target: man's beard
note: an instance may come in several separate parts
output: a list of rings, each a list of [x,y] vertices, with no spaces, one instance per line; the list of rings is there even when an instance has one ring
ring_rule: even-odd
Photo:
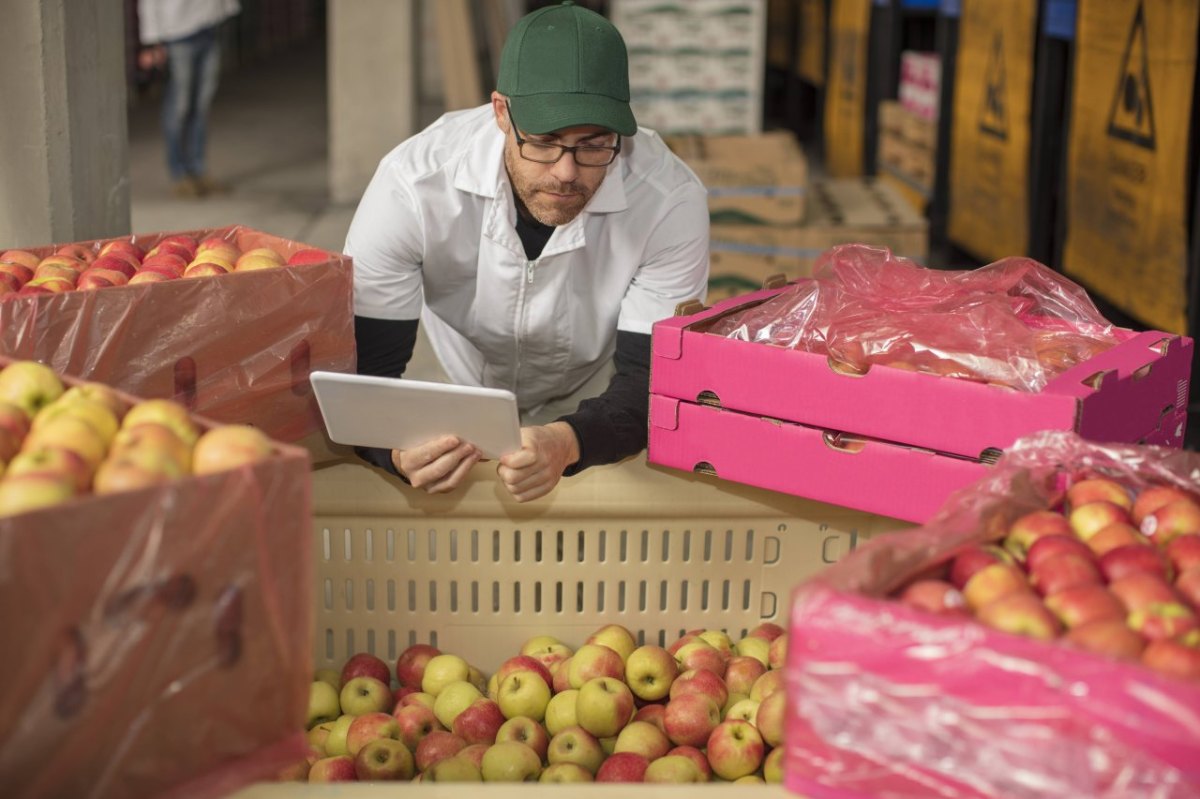
[[[506,169],[513,188],[519,209],[524,208],[533,219],[542,224],[552,226],[560,226],[568,223],[578,216],[589,200],[594,191],[577,182],[564,184],[549,176],[543,181],[535,182],[517,177],[512,163],[513,155],[507,150],[505,156]],[[549,201],[545,196],[538,193],[543,191],[574,195],[571,202],[566,205]]]

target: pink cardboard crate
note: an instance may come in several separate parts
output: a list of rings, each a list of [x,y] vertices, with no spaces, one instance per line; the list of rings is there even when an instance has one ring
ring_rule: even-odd
[[[929,518],[952,491],[977,481],[990,467],[979,462],[882,441],[846,438],[832,431],[687,402],[652,394],[650,400],[648,461],[661,465],[712,474],[724,479],[918,523]]]
[[[1090,440],[1181,446],[1185,429],[1193,340],[1169,333],[1121,331],[1122,343],[1063,373],[1037,393],[1010,390],[981,383],[884,367],[873,368],[864,374],[846,374],[825,356],[711,335],[704,331],[720,317],[768,299],[784,289],[768,289],[728,299],[698,313],[662,320],[654,325],[652,341],[651,394],[692,402],[705,402],[736,411],[986,461],[1021,437],[1038,430],[1068,430]]]

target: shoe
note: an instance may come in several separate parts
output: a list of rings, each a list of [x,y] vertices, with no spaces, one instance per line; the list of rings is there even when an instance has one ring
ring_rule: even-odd
[[[203,191],[199,183],[193,178],[189,176],[177,180],[172,183],[171,190],[172,194],[177,197],[191,199],[197,198],[203,195]]]
[[[193,176],[192,179],[196,184],[201,194],[205,195],[216,194],[225,194],[229,192],[230,188],[226,185],[211,179],[206,176]]]

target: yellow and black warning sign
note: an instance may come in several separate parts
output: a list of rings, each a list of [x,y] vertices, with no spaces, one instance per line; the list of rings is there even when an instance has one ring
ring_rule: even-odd
[[[833,0],[830,15],[830,33],[829,74],[825,98],[824,137],[826,164],[831,177],[851,177],[860,175],[863,171],[869,29],[871,0]]]
[[[825,7],[825,0],[799,0],[799,37],[796,68],[797,76],[815,86],[823,86],[825,82],[826,18]]]
[[[1065,271],[1143,323],[1176,333],[1187,332],[1187,148],[1196,64],[1200,5],[1194,0],[1111,0],[1103,3],[1081,3],[1079,9],[1067,173]]]
[[[985,261],[1024,253],[1028,250],[1029,222],[1028,172],[1037,4],[1036,0],[975,0],[962,4],[955,79],[949,178],[950,190],[947,230],[950,240]]]

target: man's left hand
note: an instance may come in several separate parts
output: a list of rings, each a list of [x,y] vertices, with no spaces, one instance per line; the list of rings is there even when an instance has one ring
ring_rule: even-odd
[[[536,499],[550,492],[557,484],[566,468],[580,459],[578,441],[572,427],[564,422],[554,422],[544,426],[525,427],[521,428],[522,448],[501,458],[497,473],[506,487],[518,502],[525,502]]]

